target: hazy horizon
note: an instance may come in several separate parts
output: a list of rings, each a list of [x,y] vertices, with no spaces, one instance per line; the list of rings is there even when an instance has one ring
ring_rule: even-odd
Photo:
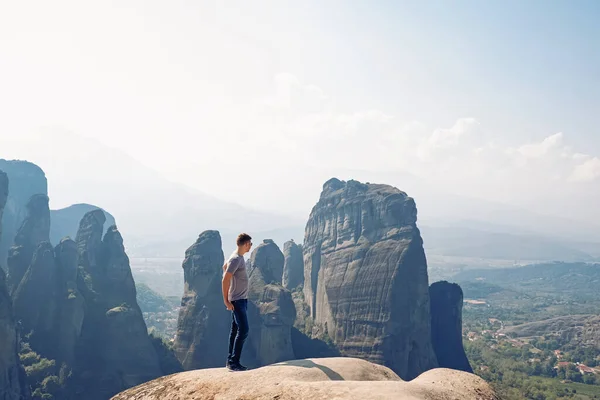
[[[53,209],[85,201],[105,208],[102,196],[72,184],[93,176],[95,185],[123,178],[120,172],[138,162],[165,177],[216,198],[301,221],[315,204],[323,182],[333,176],[393,184],[422,203],[425,217],[443,214],[445,195],[477,199],[594,225],[600,225],[600,143],[595,113],[600,107],[600,56],[600,28],[595,23],[599,3],[582,1],[570,6],[566,3],[514,2],[491,4],[463,1],[448,6],[441,3],[416,4],[379,2],[368,7],[344,2],[284,2],[230,3],[144,2],[89,4],[74,1],[42,2],[0,2],[0,106],[5,114],[0,121],[0,158],[22,158],[39,164],[47,173]],[[116,150],[98,152],[89,147],[90,139]],[[150,172],[139,172],[149,180],[155,179]]]

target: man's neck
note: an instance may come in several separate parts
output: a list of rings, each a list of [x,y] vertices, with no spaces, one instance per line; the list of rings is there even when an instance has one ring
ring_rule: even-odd
[[[245,251],[243,249],[239,248],[238,248],[236,252],[238,255],[243,257],[245,253]]]

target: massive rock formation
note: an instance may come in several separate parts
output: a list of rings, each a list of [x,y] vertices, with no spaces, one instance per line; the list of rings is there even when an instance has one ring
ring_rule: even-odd
[[[260,281],[268,284],[272,283],[277,284],[281,284],[283,275],[284,261],[284,255],[272,239],[264,239],[262,243],[254,249],[250,257],[250,262],[251,268],[250,275],[254,274],[256,267],[261,266],[255,273],[260,275]]]
[[[54,248],[55,261],[58,277],[58,288],[57,293],[58,313],[55,325],[58,338],[57,341],[57,358],[67,363],[67,365],[73,365],[75,358],[75,345],[79,339],[81,332],[85,311],[85,301],[77,285],[78,277],[78,257],[77,244],[71,239],[64,239]]]
[[[354,358],[324,358],[289,361],[241,373],[230,373],[223,368],[185,372],[158,379],[128,390],[113,397],[112,400],[176,400],[243,399],[248,400],[269,399],[290,400],[294,399],[317,400],[335,399],[344,400],[369,399],[444,400],[452,399],[469,400],[498,400],[499,398],[485,381],[473,374],[445,369],[438,369],[426,372],[411,382],[403,382],[391,369]]]
[[[284,250],[283,252],[285,261],[284,262],[282,285],[287,289],[292,290],[304,283],[304,264],[303,260],[302,247],[298,245],[292,240],[291,240],[284,243]]]
[[[4,270],[0,267],[0,375],[0,400],[22,400],[28,398],[28,393],[25,381],[25,374],[19,363],[18,350],[18,339],[12,309],[11,299],[7,288]],[[4,172],[0,171],[0,221],[2,221],[4,208],[8,197],[8,177]],[[2,226],[0,223],[0,240],[2,237]]]
[[[389,367],[404,379],[411,379],[438,365],[432,346],[427,266],[420,233],[416,225],[417,212],[414,200],[396,188],[379,184],[364,184],[353,180],[344,182],[334,178],[325,183],[319,201],[313,209],[306,227],[304,250],[305,277],[304,292],[313,325],[312,336],[331,338],[343,355],[362,358]]]
[[[101,209],[87,213],[82,220],[76,241],[79,252],[79,279],[78,286],[85,300],[86,308],[81,331],[81,335],[76,351],[77,364],[75,371],[82,390],[78,394],[80,398],[95,399],[105,399],[121,390],[148,381],[161,375],[158,357],[147,334],[147,329],[136,299],[136,292],[128,258],[124,250],[123,239],[115,226],[110,227],[102,240],[102,235],[105,216]]]
[[[184,293],[182,299],[174,348],[177,357],[185,369],[194,369],[224,366],[227,358],[228,336],[231,323],[231,312],[227,311],[223,303],[223,298],[221,290],[222,267],[224,263],[221,238],[218,231],[204,231],[197,240],[186,252],[183,264],[184,274]]]
[[[432,284],[429,289],[431,305],[431,318],[432,342],[439,366],[443,368],[447,368],[469,372],[473,372],[464,350],[462,339],[462,318],[463,292],[459,285],[444,281],[440,281]]]
[[[34,349],[50,359],[56,359],[57,341],[57,328],[56,324],[59,312],[58,295],[60,284],[54,257],[54,250],[48,242],[43,242],[37,248],[32,258],[31,264],[13,295],[14,311],[22,325],[21,329],[24,335],[29,335],[28,341]]]
[[[7,199],[5,211],[2,222],[3,239],[0,239],[0,266],[6,268],[8,252],[13,243],[15,236],[27,215],[27,210],[26,206],[32,196],[38,194],[47,195],[47,181],[44,173],[37,165],[24,161],[11,161],[0,159],[0,169],[6,173],[9,181],[9,195]]]
[[[250,348],[247,354],[242,357],[242,361],[246,360],[250,366],[262,366],[281,361],[293,359],[294,355],[291,338],[291,329],[296,317],[296,312],[290,291],[281,286],[281,280],[283,275],[284,257],[277,245],[271,239],[266,239],[252,252],[251,261],[249,303],[248,310],[250,327],[249,340]]]
[[[49,200],[47,196],[43,194],[32,195],[26,206],[27,211],[27,215],[14,238],[14,245],[10,248],[7,262],[8,264],[8,279],[9,289],[13,292],[17,289],[31,263],[34,254],[39,244],[43,242],[49,242],[50,220]]]

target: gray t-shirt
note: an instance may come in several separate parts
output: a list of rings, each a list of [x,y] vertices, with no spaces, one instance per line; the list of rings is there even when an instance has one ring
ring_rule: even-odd
[[[249,285],[249,281],[244,257],[234,252],[227,261],[227,265],[226,272],[230,272],[233,275],[228,295],[229,301],[233,301],[248,298]]]

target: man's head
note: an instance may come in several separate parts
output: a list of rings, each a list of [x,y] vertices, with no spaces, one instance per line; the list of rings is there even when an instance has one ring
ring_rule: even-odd
[[[252,239],[249,235],[245,233],[242,233],[238,235],[237,240],[238,254],[243,255],[248,252],[249,252],[252,245],[251,239],[252,241]]]

